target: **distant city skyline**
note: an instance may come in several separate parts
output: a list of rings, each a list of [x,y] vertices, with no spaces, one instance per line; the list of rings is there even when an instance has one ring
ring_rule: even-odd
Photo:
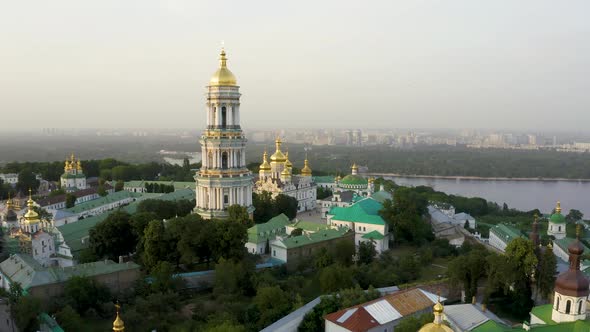
[[[271,2],[206,3],[186,0],[168,1],[121,1],[110,0],[87,2],[66,0],[58,2],[28,1],[5,4],[0,14],[0,89],[1,129],[41,128],[193,128],[200,131],[205,124],[205,86],[215,69],[222,39],[229,57],[228,66],[235,73],[242,92],[242,125],[245,129],[332,128],[412,128],[453,129],[464,128],[532,131],[588,131],[586,124],[590,122],[590,44],[587,40],[590,30],[590,2],[580,0],[563,3],[545,0],[501,1],[380,1],[344,4],[336,1],[279,3]]]

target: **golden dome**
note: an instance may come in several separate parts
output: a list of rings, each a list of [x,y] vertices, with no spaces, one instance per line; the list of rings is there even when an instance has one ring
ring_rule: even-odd
[[[289,157],[288,150],[285,155],[286,160],[285,162],[285,166],[286,168],[290,168],[290,169],[292,168],[292,164],[290,160],[289,161]]]
[[[212,86],[235,86],[237,83],[236,77],[234,75],[227,67],[227,59],[226,54],[223,47],[220,54],[220,66],[218,70],[214,73],[210,80],[209,85]]]
[[[267,160],[267,153],[265,149],[263,156],[263,161],[261,165],[260,166],[260,171],[270,171],[271,169],[271,167]]]
[[[275,139],[276,150],[274,154],[272,155],[271,156],[271,162],[279,163],[286,162],[287,158],[286,157],[282,152],[280,148],[281,148],[282,140],[281,142],[280,137],[277,137],[276,141]]]
[[[440,298],[433,307],[434,321],[423,326],[418,332],[454,332],[451,328],[443,323],[443,316],[444,306],[440,302]]]
[[[29,191],[29,198],[27,201],[27,205],[28,209],[24,216],[26,222],[30,224],[38,223],[40,220],[39,221],[39,216],[34,210],[34,202],[32,199],[32,192],[30,188]]]
[[[79,159],[76,164],[76,168],[78,172],[79,170],[81,173],[82,169],[81,162]]]
[[[6,204],[6,209],[9,210],[13,208],[13,204],[12,200],[10,196],[10,191],[8,194],[8,198]]]
[[[125,331],[124,322],[121,318],[119,313],[120,309],[120,306],[118,302],[115,306],[116,308],[116,318],[114,322],[113,323],[113,330],[114,332]]]
[[[425,325],[417,332],[453,332],[453,331],[449,326],[442,324],[429,323]]]
[[[562,210],[560,205],[560,201],[557,201],[557,206],[556,204],[555,212],[556,214],[560,214]]]
[[[281,171],[281,176],[284,177],[290,176],[291,174],[291,173],[288,168],[284,168],[282,172]]]
[[[352,170],[358,170],[358,165],[357,167],[356,163],[353,163],[352,168],[351,166]]]
[[[312,175],[312,171],[309,165],[307,157],[304,161],[304,166],[301,170],[301,175],[306,176],[310,176]]]

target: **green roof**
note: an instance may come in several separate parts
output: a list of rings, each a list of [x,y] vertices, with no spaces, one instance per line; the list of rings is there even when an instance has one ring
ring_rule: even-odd
[[[562,224],[566,222],[565,217],[560,213],[553,213],[550,218],[550,222],[560,224]]]
[[[0,263],[0,268],[5,276],[12,282],[18,282],[22,285],[23,289],[28,289],[32,287],[62,282],[66,281],[74,276],[85,276],[89,277],[134,269],[139,269],[139,265],[135,263],[131,262],[119,264],[109,260],[100,261],[76,265],[69,267],[43,267],[29,255],[23,254],[15,254],[4,261]]]
[[[84,212],[102,206],[128,198],[138,198],[143,195],[139,193],[130,192],[126,191],[120,191],[109,195],[92,200],[81,203],[71,208],[66,209],[64,210],[76,214]]]
[[[517,229],[511,226],[504,224],[499,224],[489,229],[491,230],[489,231],[493,233],[506,243],[508,243],[514,239],[520,237],[524,237],[521,232]]]
[[[313,180],[315,183],[334,183],[335,181],[335,177],[333,176],[315,176],[314,175]]]
[[[515,329],[513,330],[508,327],[504,325],[502,325],[492,320],[489,320],[484,323],[471,330],[473,332],[495,332],[516,331],[522,331],[522,329]]]
[[[39,315],[39,319],[40,323],[45,325],[49,328],[51,332],[64,332],[64,331],[58,323],[46,313],[42,313]]]
[[[312,232],[330,228],[328,225],[314,222],[304,221],[299,221],[292,225],[291,224],[292,227],[299,228],[306,231],[310,231]]]
[[[343,236],[350,230],[346,228],[340,228],[338,229],[331,229],[321,230],[317,232],[293,237],[285,238],[276,242],[282,243],[285,248],[290,249],[307,245],[321,242],[334,239],[339,238]]]
[[[552,304],[545,304],[547,305],[536,306],[531,309],[531,313],[543,321],[547,324],[552,325],[557,324],[551,319],[553,306]]]
[[[566,237],[561,239],[557,239],[553,241],[555,245],[559,246],[562,250],[568,253],[568,246],[577,240],[574,238],[570,238]],[[590,253],[590,249],[587,247],[581,242],[580,243],[584,249],[585,254],[586,253]]]
[[[366,185],[368,184],[368,180],[359,175],[353,175],[351,174],[346,176],[340,180],[339,184],[348,185]]]
[[[371,198],[364,198],[351,206],[345,207],[333,207],[328,214],[333,215],[332,220],[356,222],[380,225],[385,225],[383,218],[379,215],[379,211],[382,209],[383,205],[377,201]]]
[[[257,224],[253,226],[248,229],[248,242],[255,243],[260,243],[264,242],[268,239],[273,238],[278,234],[285,234],[285,226],[289,224],[289,218],[285,214],[281,214],[274,217],[265,223]]]
[[[168,181],[149,181],[138,180],[134,181],[128,181],[124,183],[124,187],[136,187],[145,188],[145,184],[149,183],[152,184],[158,184],[171,185],[173,186],[175,190],[188,189],[195,189],[196,184],[194,183],[196,182]]]
[[[385,237],[379,231],[375,230],[374,231],[367,233],[362,236],[362,238],[367,239],[377,240],[381,240]]]

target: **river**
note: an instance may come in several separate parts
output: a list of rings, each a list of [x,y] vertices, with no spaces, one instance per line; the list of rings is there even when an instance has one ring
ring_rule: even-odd
[[[427,178],[421,178],[394,176],[385,176],[400,185],[411,186],[423,185],[432,187],[437,191],[469,197],[481,197],[487,200],[496,202],[501,205],[505,203],[511,208],[526,211],[538,208],[544,213],[550,213],[555,206],[556,202],[560,199],[562,208],[565,214],[570,209],[577,209],[584,213],[585,219],[590,217],[590,182],[574,181],[549,181],[535,180],[523,181],[501,180],[469,179]]]

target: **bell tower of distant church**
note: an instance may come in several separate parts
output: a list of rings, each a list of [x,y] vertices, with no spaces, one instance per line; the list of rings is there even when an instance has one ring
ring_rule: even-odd
[[[225,52],[222,48],[220,56],[220,67],[212,76],[206,93],[207,103],[207,128],[203,133],[200,140],[202,152],[202,166],[195,176],[196,184],[196,207],[195,211],[205,219],[224,218],[228,216],[227,208],[231,205],[238,204],[247,208],[251,215],[254,209],[252,205],[252,191],[253,185],[251,172],[246,168],[246,162],[245,149],[247,140],[240,126],[240,94],[236,79],[232,72],[227,67],[227,58]]]

